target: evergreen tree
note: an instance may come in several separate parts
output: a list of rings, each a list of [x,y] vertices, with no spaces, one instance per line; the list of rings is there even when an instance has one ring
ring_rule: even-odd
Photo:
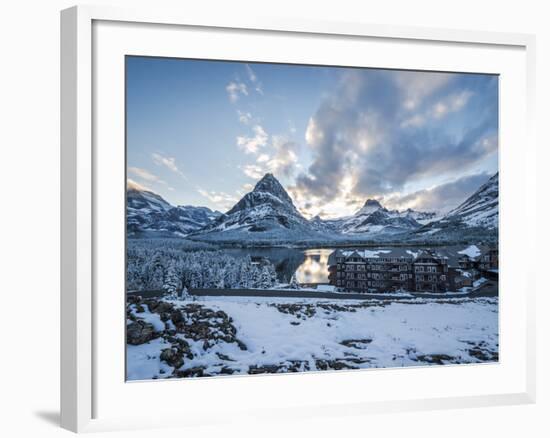
[[[300,289],[300,286],[298,282],[295,274],[293,274],[290,281],[289,287],[292,289]]]
[[[239,279],[239,287],[245,289],[249,288],[250,286],[250,276],[249,265],[244,261],[243,261],[240,266]]]
[[[168,266],[164,280],[163,289],[168,293],[170,297],[175,298],[177,297],[177,291],[180,285],[180,282],[177,274],[175,265],[174,261],[171,261]]]
[[[268,264],[267,267],[271,278],[271,282],[272,286],[274,286],[278,284],[278,280],[276,271],[273,265],[272,264]]]
[[[164,284],[164,280],[165,270],[162,262],[162,258],[160,252],[155,252],[152,258],[148,268],[148,274],[150,286],[151,289],[161,289]]]
[[[182,300],[186,300],[190,298],[190,295],[188,290],[187,287],[184,286],[182,289],[180,296],[181,301]]]
[[[251,266],[250,287],[251,288],[261,288],[261,271],[257,264],[255,264]]]
[[[270,289],[272,285],[272,279],[271,274],[268,268],[268,266],[263,266],[260,275],[260,287],[263,289]]]

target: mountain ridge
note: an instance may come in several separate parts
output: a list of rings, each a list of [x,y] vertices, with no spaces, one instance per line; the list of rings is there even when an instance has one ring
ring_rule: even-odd
[[[321,242],[340,241],[390,241],[394,239],[405,242],[424,241],[455,241],[473,238],[492,238],[498,230],[498,172],[462,203],[442,217],[437,217],[436,213],[409,209],[402,211],[386,209],[378,200],[369,198],[357,212],[350,216],[333,219],[323,219],[317,216],[308,220],[297,209],[288,193],[273,174],[267,173],[259,180],[251,191],[247,193],[224,214],[206,207],[184,206],[174,207],[154,192],[129,188],[127,211],[129,236],[143,231],[158,232],[198,240],[217,242],[249,243],[317,241]]]
[[[157,194],[151,191],[133,186],[128,186],[127,193],[126,219],[127,233],[131,237],[159,235],[183,237],[201,228],[221,214],[206,207],[188,206],[173,206]]]
[[[478,239],[483,240],[496,241],[498,237],[499,207],[499,172],[492,176],[471,195],[464,201],[440,219],[429,222],[415,232],[411,238],[415,239],[428,237],[432,240],[473,240]]]

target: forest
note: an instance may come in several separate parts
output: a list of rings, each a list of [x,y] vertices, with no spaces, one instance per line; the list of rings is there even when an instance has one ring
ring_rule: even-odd
[[[159,239],[152,242],[145,240],[129,240],[127,251],[127,280],[126,287],[127,291],[153,290],[164,290],[168,293],[173,294],[180,290],[200,288],[229,289],[241,288],[246,289],[268,289],[274,287],[277,283],[277,276],[274,266],[266,258],[259,261],[253,261],[250,256],[235,257],[221,250],[209,249],[194,249],[188,248],[184,250],[172,241]]]

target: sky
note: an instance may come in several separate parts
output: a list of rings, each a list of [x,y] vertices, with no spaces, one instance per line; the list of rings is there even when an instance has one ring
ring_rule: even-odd
[[[354,214],[369,198],[378,200],[387,208],[445,212],[457,206],[498,170],[498,77],[493,75],[392,70],[142,57],[126,57],[127,176],[130,184],[158,193],[173,205],[205,206],[224,212],[231,208],[265,173],[272,172],[289,193],[298,209],[307,217],[335,218]]]

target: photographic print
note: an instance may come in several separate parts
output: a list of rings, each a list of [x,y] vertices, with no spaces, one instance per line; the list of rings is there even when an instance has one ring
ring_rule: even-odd
[[[135,380],[489,363],[499,361],[498,240],[499,213],[498,146],[498,75],[388,69],[126,56],[126,379]]]

